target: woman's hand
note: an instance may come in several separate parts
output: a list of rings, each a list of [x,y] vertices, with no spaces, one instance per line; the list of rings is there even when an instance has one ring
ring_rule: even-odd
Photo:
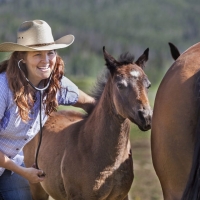
[[[43,181],[45,177],[41,175],[43,175],[44,174],[42,170],[39,170],[32,167],[28,168],[21,166],[19,166],[10,159],[4,154],[0,151],[0,167],[2,167],[9,170],[14,172],[22,176],[28,180],[29,182],[33,183],[37,183]]]
[[[31,183],[36,183],[41,182],[43,181],[45,177],[43,176],[44,172],[43,171],[39,169],[39,170],[32,167],[28,168],[23,167],[21,175],[25,178]]]

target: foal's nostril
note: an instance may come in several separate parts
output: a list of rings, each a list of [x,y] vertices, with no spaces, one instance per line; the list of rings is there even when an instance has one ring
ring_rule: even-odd
[[[144,127],[146,131],[147,130],[151,129],[151,124],[149,124]]]
[[[139,117],[143,120],[144,120],[144,111],[140,110],[138,112]]]
[[[147,124],[149,124],[149,117],[147,113],[143,110],[139,110],[138,113],[140,120],[141,118],[142,123]],[[146,126],[146,125],[145,124],[145,126]]]
[[[138,116],[140,120],[140,126],[139,126],[142,131],[146,131],[150,129],[151,129],[151,113],[148,109],[144,110],[146,109],[142,109],[138,110]]]
[[[143,122],[144,123],[150,124],[149,123],[151,124],[151,117],[152,117],[151,113],[146,112],[148,111],[143,110],[139,110],[138,113],[138,114],[140,118]]]

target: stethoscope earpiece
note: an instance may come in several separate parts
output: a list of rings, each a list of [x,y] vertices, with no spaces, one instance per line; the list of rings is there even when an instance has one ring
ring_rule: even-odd
[[[52,74],[51,72],[49,79],[49,80],[47,84],[44,88],[39,88],[34,86],[25,75],[23,71],[20,66],[20,62],[24,59],[22,59],[18,61],[18,67],[22,73],[27,82],[36,90],[38,91],[42,91],[46,90],[49,86],[51,80]]]

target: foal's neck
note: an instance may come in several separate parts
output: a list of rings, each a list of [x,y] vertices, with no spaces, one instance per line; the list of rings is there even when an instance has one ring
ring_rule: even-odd
[[[96,107],[87,123],[89,123],[90,127],[94,125],[93,130],[90,137],[93,137],[93,143],[92,145],[94,150],[97,154],[101,154],[102,152],[102,156],[105,156],[105,152],[108,156],[109,154],[108,159],[110,159],[114,161],[114,162],[120,157],[124,155],[124,153],[127,153],[127,149],[130,150],[129,141],[130,122],[128,119],[124,119],[117,114],[115,109],[114,106],[112,98],[112,94],[109,87],[107,86],[104,90],[104,91]]]

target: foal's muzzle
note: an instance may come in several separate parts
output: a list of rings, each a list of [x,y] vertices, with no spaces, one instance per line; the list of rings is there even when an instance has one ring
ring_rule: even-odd
[[[138,112],[138,115],[140,119],[141,123],[139,127],[142,131],[146,131],[150,129],[151,129],[152,114],[152,110],[146,109],[148,110],[142,109],[141,108]]]

